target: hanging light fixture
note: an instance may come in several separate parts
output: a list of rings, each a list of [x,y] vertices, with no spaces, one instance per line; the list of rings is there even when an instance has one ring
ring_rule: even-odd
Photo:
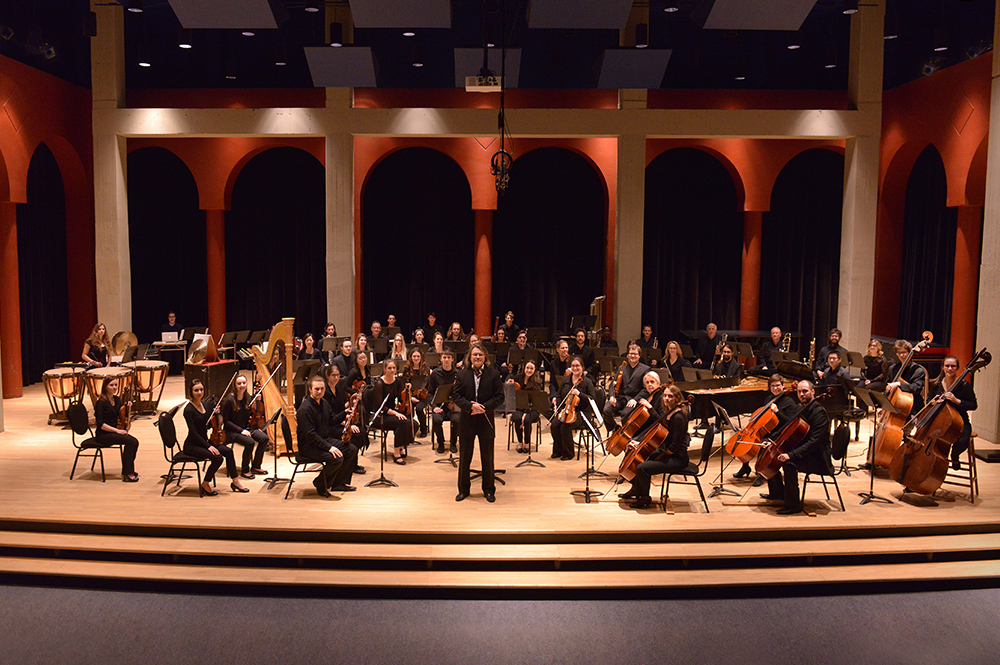
[[[637,23],[635,30],[635,48],[640,49],[647,48],[649,43],[648,34],[649,25],[645,23]]]
[[[342,23],[336,21],[330,23],[329,27],[330,29],[330,38],[329,45],[332,47],[343,47],[343,27]]]

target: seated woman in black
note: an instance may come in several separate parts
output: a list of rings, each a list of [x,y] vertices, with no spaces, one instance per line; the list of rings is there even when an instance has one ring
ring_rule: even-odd
[[[315,347],[315,336],[311,333],[306,333],[303,337],[303,347],[300,351],[297,360],[322,360],[323,356],[321,351]]]
[[[424,384],[420,391],[414,390],[411,395],[411,402],[413,406],[413,414],[419,424],[419,438],[425,438],[428,433],[426,409],[429,405],[432,396],[428,395],[426,388],[426,382],[430,375],[430,371],[424,359],[423,353],[417,348],[409,349],[409,359],[404,368],[403,372],[406,382],[412,382],[418,377],[422,377]]]
[[[581,420],[591,409],[590,402],[587,397],[595,398],[595,388],[590,378],[585,374],[583,361],[580,356],[573,356],[569,365],[570,375],[563,378],[558,394],[558,399],[553,398],[556,414],[551,423],[551,432],[553,440],[553,451],[551,457],[566,460],[572,460],[574,451],[573,430],[583,428]],[[564,413],[568,400],[571,396],[579,398],[575,423],[567,423]]]
[[[397,368],[396,361],[388,358],[384,363],[384,373],[382,377],[376,380],[372,394],[371,408],[375,410],[381,409],[377,422],[380,426],[393,432],[393,448],[394,464],[406,465],[407,446],[412,442],[412,423],[409,417],[405,415],[400,411],[403,398],[404,382],[397,377]]]
[[[243,447],[241,470],[241,477],[254,480],[255,474],[265,475],[267,472],[262,469],[263,459],[269,443],[269,437],[262,429],[251,428],[249,423],[251,416],[250,402],[252,398],[249,394],[247,378],[241,374],[234,380],[234,392],[224,399],[220,410],[223,420],[227,444],[237,443]]]
[[[668,434],[662,442],[637,468],[635,477],[632,482],[632,488],[621,497],[636,499],[629,507],[636,509],[647,508],[651,503],[649,492],[652,475],[676,473],[688,467],[688,449],[690,442],[688,431],[688,409],[679,388],[671,384],[663,390],[661,401],[662,412],[658,421],[668,426]],[[626,454],[640,443],[634,441],[627,447]]]
[[[528,410],[515,410],[512,417],[512,421],[517,439],[517,453],[526,453],[530,452],[530,440],[532,423],[537,423],[540,418],[539,412],[533,408]],[[524,370],[506,383],[514,385],[517,390],[543,390],[544,384],[535,362],[528,359],[524,364]],[[526,439],[529,443],[527,445],[523,444]]]
[[[207,430],[209,421],[216,412],[208,410],[203,402],[205,388],[202,380],[196,379],[191,384],[191,398],[184,410],[184,416],[188,429],[188,434],[183,445],[183,453],[200,460],[210,460],[199,491],[212,497],[218,494],[212,486],[216,471],[225,460],[228,477],[231,479],[231,490],[235,492],[250,492],[239,481],[233,450],[226,444],[212,445]]]
[[[874,339],[871,339],[868,345],[866,354],[863,358],[864,362],[864,368],[862,371],[862,377],[861,386],[869,390],[884,391],[886,383],[886,379],[888,368],[888,364],[883,352],[882,342]]]
[[[121,446],[122,475],[123,482],[137,482],[139,477],[134,468],[134,463],[139,443],[136,438],[130,435],[126,429],[119,428],[120,413],[123,407],[123,401],[117,394],[119,379],[111,379],[103,384],[101,395],[95,405],[95,411],[96,441],[100,447]]]
[[[675,382],[684,382],[683,367],[692,367],[691,362],[682,357],[679,343],[673,340],[668,342],[666,349],[666,355],[663,359],[664,366],[670,371],[671,377]]]
[[[960,455],[969,448],[971,436],[971,424],[969,418],[969,412],[978,409],[978,402],[971,383],[964,381],[958,382],[959,362],[956,356],[946,356],[943,361],[941,374],[929,383],[929,401],[934,402],[947,400],[961,415],[963,422],[963,430],[959,438],[953,446],[950,453],[952,468],[956,470],[960,469]]]

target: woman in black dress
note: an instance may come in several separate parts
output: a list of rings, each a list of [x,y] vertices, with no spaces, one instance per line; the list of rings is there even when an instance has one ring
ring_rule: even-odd
[[[268,473],[262,469],[263,458],[269,443],[269,436],[261,429],[251,429],[249,422],[251,417],[250,402],[252,398],[249,394],[247,378],[241,374],[234,380],[234,392],[224,399],[221,408],[221,413],[226,434],[226,444],[236,443],[243,446],[241,469],[241,478],[252,479],[258,474],[263,475]]]
[[[297,360],[322,360],[322,352],[315,347],[315,336],[311,333],[306,333],[303,337],[303,347],[299,353]]]
[[[120,416],[124,405],[122,400],[117,394],[119,383],[118,379],[111,379],[103,384],[101,395],[95,405],[95,412],[96,442],[101,448],[116,446],[121,446],[122,475],[123,482],[137,482],[139,477],[134,468],[134,463],[139,443],[136,438],[130,435],[126,429],[120,427]]]
[[[393,446],[394,464],[406,465],[407,446],[412,442],[412,424],[410,418],[401,412],[401,403],[405,401],[403,397],[404,383],[397,375],[397,368],[396,361],[389,359],[384,362],[384,375],[375,381],[372,397],[371,407],[376,410],[382,407],[377,422],[381,427],[392,431],[394,435]]]
[[[184,417],[189,431],[183,446],[183,452],[199,460],[206,459],[210,461],[199,490],[204,494],[215,497],[218,493],[212,486],[216,471],[225,460],[228,477],[231,479],[231,490],[235,492],[249,492],[247,488],[243,487],[239,480],[233,451],[229,446],[221,443],[213,446],[208,434],[208,423],[216,412],[207,408],[203,401],[205,388],[201,380],[197,379],[191,383],[191,399],[184,409]]]
[[[864,357],[864,368],[862,372],[862,377],[861,386],[867,389],[881,392],[885,390],[888,363],[884,355],[881,342],[872,338],[869,342],[866,353]]]
[[[96,367],[101,367],[108,366],[108,362],[111,342],[107,332],[106,326],[102,323],[98,323],[94,327],[91,334],[85,341],[82,353],[82,361]]]
[[[537,423],[540,418],[539,412],[533,408],[528,410],[517,410],[513,412],[512,420],[518,444],[517,453],[528,453],[530,449],[531,429],[533,423]],[[523,390],[543,390],[544,384],[541,376],[534,361],[529,360],[524,363],[523,372],[508,380],[507,384],[512,384],[515,388]]]
[[[553,441],[553,451],[551,457],[566,460],[572,459],[574,450],[573,435],[573,430],[582,428],[581,418],[585,417],[584,413],[590,412],[590,402],[585,397],[595,397],[595,389],[593,383],[584,371],[583,359],[578,356],[573,356],[569,366],[570,372],[569,376],[565,377],[559,389],[556,413],[551,422],[551,429]],[[578,411],[576,421],[570,424],[565,422],[564,411],[569,396],[579,397]]]
[[[666,347],[666,355],[663,359],[664,364],[669,371],[674,382],[684,382],[683,367],[692,367],[691,362],[682,357],[679,343],[675,341],[669,341]]]

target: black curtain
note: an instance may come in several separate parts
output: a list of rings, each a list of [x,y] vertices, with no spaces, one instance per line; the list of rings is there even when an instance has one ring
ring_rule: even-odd
[[[267,150],[251,159],[240,172],[233,189],[231,210],[226,213],[226,272],[227,326],[229,330],[258,330],[270,328],[284,317],[295,317],[296,334],[300,336],[307,332],[320,336],[327,317],[326,290],[326,249],[325,172],[323,165],[310,154],[298,148],[282,147]]]
[[[904,214],[904,225],[899,333],[904,339],[919,340],[923,330],[931,330],[935,336],[935,342],[950,346],[950,335],[957,225],[957,207],[947,207],[947,190],[946,173],[940,156],[934,145],[929,145],[916,160],[907,184]]]
[[[606,243],[606,190],[595,168],[578,154],[559,148],[541,148],[521,156],[514,162],[506,192],[499,199],[493,227],[493,313],[502,317],[508,309],[515,313],[515,322],[522,327],[547,327],[551,330],[568,331],[572,316],[589,314],[589,305],[595,297],[604,294],[604,259]]]
[[[141,343],[159,340],[161,326],[166,323],[168,310],[176,311],[178,323],[183,326],[207,326],[205,213],[200,210],[197,186],[192,175],[181,159],[165,148],[142,148],[128,154],[127,171],[130,261],[132,278],[132,328]],[[117,332],[109,329],[109,336]]]
[[[415,147],[394,152],[381,161],[370,174],[362,195],[363,291],[362,329],[366,332],[374,319],[385,325],[386,316],[392,312],[407,339],[414,328],[426,325],[426,315],[432,311],[436,313],[439,325],[445,328],[453,321],[459,321],[467,332],[472,328],[474,313],[474,217],[471,207],[471,190],[464,172],[450,157],[430,148]]]
[[[828,330],[837,325],[843,195],[844,157],[838,153],[823,149],[811,149],[797,155],[780,172],[772,190],[771,210],[763,214],[759,319],[762,330],[778,325],[782,330],[802,335],[797,350],[805,356],[811,337],[817,338],[817,349],[826,343]],[[867,340],[847,340],[843,342],[847,349],[864,350]]]
[[[714,321],[720,329],[736,329],[739,323],[742,263],[743,219],[732,177],[718,160],[703,151],[690,148],[678,148],[659,155],[646,169],[642,300],[644,325],[651,325],[662,346],[670,339],[677,338],[680,330],[699,330]],[[619,342],[640,336],[641,330],[617,332]]]
[[[46,144],[40,144],[32,156],[27,175],[27,203],[16,205],[22,368],[23,386],[40,381],[42,373],[59,362],[78,358],[84,340],[75,340],[76,350],[71,347],[68,325],[67,249],[64,186],[56,160]]]

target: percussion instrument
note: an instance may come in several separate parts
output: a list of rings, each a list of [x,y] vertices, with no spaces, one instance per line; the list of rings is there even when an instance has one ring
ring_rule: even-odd
[[[118,356],[122,356],[129,347],[138,345],[138,341],[135,333],[124,331],[119,331],[113,336],[109,353],[113,355]]]
[[[169,369],[169,363],[161,361],[142,360],[127,363],[123,366],[134,370],[135,412],[140,413],[155,413],[164,388]]]
[[[66,367],[47,370],[43,373],[43,382],[52,412],[48,419],[48,425],[55,420],[67,420],[66,410],[69,404],[79,398],[80,392],[83,384],[84,368]]]
[[[84,373],[84,380],[91,398],[93,406],[100,397],[105,382],[115,379],[119,380],[117,395],[122,397],[123,401],[130,401],[132,388],[132,381],[135,372],[132,368],[120,367],[101,367],[88,370]]]

